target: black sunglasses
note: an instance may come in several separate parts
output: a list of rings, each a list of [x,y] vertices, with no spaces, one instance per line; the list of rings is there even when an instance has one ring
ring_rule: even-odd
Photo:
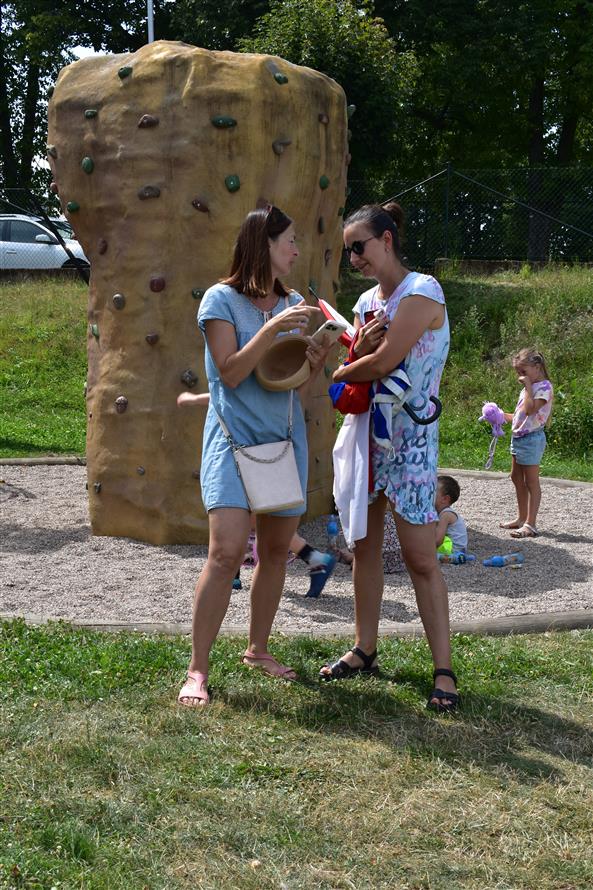
[[[350,247],[345,247],[344,249],[349,259],[352,253],[358,256],[362,256],[364,254],[365,246],[368,241],[372,240],[378,236],[371,236],[364,240],[358,240],[354,241]]]

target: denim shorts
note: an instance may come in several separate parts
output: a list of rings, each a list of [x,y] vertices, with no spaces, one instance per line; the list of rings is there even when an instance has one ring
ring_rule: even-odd
[[[541,461],[546,445],[546,437],[544,429],[542,428],[518,437],[513,436],[511,440],[510,453],[514,456],[517,463],[521,465],[539,465]]]

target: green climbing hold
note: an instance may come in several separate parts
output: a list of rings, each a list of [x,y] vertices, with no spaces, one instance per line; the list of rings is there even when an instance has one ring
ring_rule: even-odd
[[[90,324],[90,331],[92,335],[93,336],[98,339],[99,337],[99,328],[97,324],[93,323],[94,324]]]
[[[351,104],[347,106],[347,115],[348,119],[351,119],[354,114],[356,110],[356,105],[352,104]]]
[[[47,97],[50,98],[53,96],[54,92],[54,86],[50,86],[47,91]]]
[[[275,72],[273,76],[276,82],[281,85],[286,84],[288,81],[288,77],[284,74],[280,72]]]
[[[341,207],[339,207],[337,215],[340,217],[344,215],[345,209],[342,205]]]
[[[234,128],[237,124],[237,120],[229,116],[221,116],[215,116],[211,118],[211,123],[216,127],[222,129]]]
[[[321,189],[327,189],[330,183],[329,179],[326,175],[322,175],[319,180],[319,185]]]
[[[98,113],[99,112],[95,109],[86,109],[84,112],[84,117],[88,119],[91,119],[97,117]]]
[[[192,297],[197,300],[201,300],[205,293],[205,289],[193,288],[191,294],[192,292]]]
[[[90,174],[94,171],[94,161],[88,156],[83,158],[81,165],[82,168],[85,173]]]
[[[69,213],[73,213],[77,212],[80,208],[80,206],[78,202],[74,201],[71,201],[67,203],[66,208],[67,209]]]
[[[46,147],[46,152],[50,157],[55,158],[54,159],[58,157],[57,147],[56,149],[55,145],[49,144]]]
[[[322,235],[325,231],[325,222],[323,217],[319,217],[318,222],[318,232]]]
[[[132,66],[123,66],[119,68],[118,73],[119,78],[123,80],[131,75],[133,70]]]
[[[225,184],[229,192],[235,192],[239,190],[240,186],[240,180],[238,175],[230,175],[225,178]]]

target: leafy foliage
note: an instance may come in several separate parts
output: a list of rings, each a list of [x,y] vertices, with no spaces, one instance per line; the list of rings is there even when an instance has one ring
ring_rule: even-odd
[[[239,41],[242,51],[268,53],[280,56],[292,62],[319,70],[336,80],[345,90],[348,103],[357,106],[352,125],[352,177],[376,174],[393,155],[395,133],[404,116],[405,98],[410,98],[414,79],[413,54],[398,54],[383,22],[374,16],[371,3],[351,0],[272,0],[269,11],[256,24],[253,36]]]

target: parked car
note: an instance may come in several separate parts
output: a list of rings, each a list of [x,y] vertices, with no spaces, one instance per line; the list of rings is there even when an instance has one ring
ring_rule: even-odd
[[[0,270],[23,270],[73,268],[76,264],[47,225],[44,220],[22,214],[0,214]],[[72,255],[82,261],[87,268],[90,264],[80,244],[74,238],[73,230],[66,220],[52,219]]]

